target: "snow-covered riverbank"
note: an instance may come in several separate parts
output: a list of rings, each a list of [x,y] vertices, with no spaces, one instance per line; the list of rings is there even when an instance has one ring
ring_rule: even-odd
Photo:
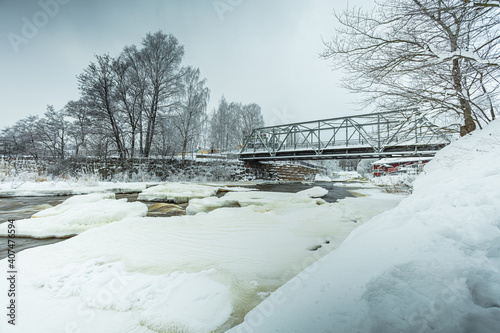
[[[1,321],[0,328],[6,332],[156,332],[169,331],[206,332],[313,332],[497,332],[500,323],[500,123],[496,121],[483,130],[466,137],[442,150],[414,183],[413,194],[406,198],[371,188],[356,189],[363,197],[343,199],[336,203],[327,203],[316,197],[322,191],[318,189],[295,194],[248,192],[233,192],[224,197],[192,200],[189,216],[164,218],[130,217],[97,225],[73,238],[56,244],[23,251],[16,256],[19,271],[16,327]],[[0,270],[8,271],[8,260],[1,260]],[[0,287],[7,291],[7,280],[1,280]],[[160,186],[156,192],[164,196],[165,188]],[[4,293],[1,302],[8,302]]]
[[[495,121],[486,128],[462,139],[443,149],[425,168],[426,174],[415,180],[413,193],[395,208],[375,217],[353,232],[338,249],[307,268],[275,292],[246,316],[244,324],[234,328],[231,332],[461,332],[498,332],[500,325],[500,121]]]
[[[108,196],[93,194],[47,210],[31,221],[19,221],[19,229],[32,230],[37,219],[46,219],[47,233],[59,232],[56,223],[65,220],[63,231],[67,233],[74,227],[80,235],[53,245],[29,249],[17,254],[19,277],[17,287],[18,320],[15,327],[2,322],[0,328],[8,332],[158,332],[178,329],[193,332],[224,331],[242,321],[244,315],[263,300],[273,291],[313,262],[334,250],[351,231],[375,215],[395,206],[405,196],[382,193],[375,189],[361,189],[365,197],[343,199],[336,203],[328,203],[317,197],[325,193],[317,188],[300,193],[238,192],[228,193],[226,199],[192,200],[191,216],[165,218],[123,217],[127,203],[117,200],[112,206],[105,205]],[[100,208],[108,216],[119,216],[109,221],[81,225],[86,212],[85,203],[93,217]],[[136,207],[131,207],[130,214],[144,214],[138,202]],[[72,205],[79,208],[78,214],[72,214],[66,208]],[[0,270],[7,271],[7,260],[1,260]],[[7,288],[6,281],[1,281],[0,288]],[[215,200],[218,209],[212,210]],[[52,221],[49,216],[58,217]]]

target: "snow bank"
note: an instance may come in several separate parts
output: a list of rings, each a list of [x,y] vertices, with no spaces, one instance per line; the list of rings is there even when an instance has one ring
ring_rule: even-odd
[[[462,139],[443,149],[426,167],[426,174],[418,178],[414,184],[414,192],[397,207],[372,219],[350,234],[338,249],[307,268],[279,289],[246,316],[244,323],[229,332],[474,332],[498,332],[500,322],[500,121],[495,121],[486,128]]]
[[[138,217],[145,216],[148,210],[146,205],[140,202],[128,203],[126,199],[114,200],[116,194],[112,193],[105,194],[92,194],[72,197],[57,206],[43,210],[33,215],[32,219],[16,220],[16,236],[21,237],[32,237],[36,238],[57,237],[66,237],[78,234],[89,229],[99,227],[108,223],[118,221],[126,217]],[[0,225],[0,236],[7,236],[7,222]]]
[[[85,185],[85,183],[58,181],[40,182],[28,181],[26,182],[8,182],[0,183],[0,197],[27,196],[52,196],[73,195],[95,193],[105,193],[109,192],[120,193],[134,193],[142,191],[146,188],[147,183],[124,183],[102,182],[97,182],[91,185]]]
[[[180,273],[152,275],[132,272],[124,272],[123,263],[107,263],[97,260],[90,260],[82,263],[68,265],[64,268],[40,275],[34,282],[35,287],[43,289],[56,298],[63,299],[73,296],[79,297],[85,307],[89,309],[124,311],[134,311],[138,313],[139,321],[147,323],[148,329],[157,330],[168,325],[184,330],[199,331],[215,328],[224,323],[232,311],[230,304],[230,293],[227,286],[212,279],[216,270],[209,270],[196,273]],[[189,325],[184,324],[189,317]]]
[[[191,199],[196,198],[202,198],[212,196],[216,194],[219,188],[211,186],[201,185],[190,183],[167,183],[159,185],[143,190],[139,195],[138,200],[183,203],[187,202]]]
[[[303,195],[280,193],[262,193],[254,192],[230,192],[223,197],[243,203],[244,207],[234,208],[222,208],[193,216],[161,218],[129,218],[87,231],[75,237],[56,244],[23,251],[16,256],[23,276],[18,281],[19,320],[15,328],[0,321],[0,328],[8,332],[135,332],[223,332],[243,320],[244,315],[258,304],[273,291],[310,264],[331,251],[355,228],[374,214],[380,213],[385,206],[373,198],[348,198],[332,204]],[[394,207],[403,197],[387,194],[379,194],[379,199],[386,202],[385,207]],[[370,213],[360,213],[354,221],[352,210],[358,209],[357,204]],[[0,270],[7,271],[7,260],[1,260]],[[0,288],[7,290],[6,279],[1,279]],[[5,302],[6,292],[1,298]]]
[[[413,186],[413,182],[417,179],[418,176],[414,174],[402,174],[398,175],[389,175],[374,177],[371,178],[371,182],[376,185],[379,186],[405,186],[411,187]]]

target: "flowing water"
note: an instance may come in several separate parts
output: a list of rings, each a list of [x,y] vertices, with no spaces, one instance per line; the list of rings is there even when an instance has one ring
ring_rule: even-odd
[[[29,218],[34,214],[39,211],[59,204],[70,197],[67,196],[44,196],[42,197],[16,197],[0,198],[0,223],[6,222],[10,219],[19,220]],[[328,190],[328,194],[322,198],[328,202],[333,202],[346,197],[353,197],[348,188],[337,186],[331,182],[312,182],[308,183],[300,182],[294,182],[292,183],[266,183],[253,186],[249,186],[249,188],[255,188],[261,191],[272,192],[283,192],[294,193],[316,186],[320,186]],[[16,243],[15,250],[17,252],[34,247],[56,243],[65,240],[60,238],[52,238],[40,239],[20,237],[15,238]],[[7,237],[0,237],[0,259],[6,258],[8,253],[7,242]],[[136,201],[138,194],[117,194],[116,199],[126,198],[129,202]],[[148,216],[165,217],[180,214],[177,212],[167,212],[159,214],[151,212]],[[150,207],[156,203],[143,202]],[[180,205],[184,210],[188,204]]]
[[[70,197],[67,196],[45,196],[41,197],[16,197],[0,198],[0,222],[6,222],[11,219],[18,220],[29,218],[38,211],[57,205]],[[59,238],[33,239],[34,238],[15,237],[15,249],[16,253],[26,249],[38,246],[52,244],[64,240]],[[8,243],[6,237],[0,237],[0,259],[6,258],[8,253]]]

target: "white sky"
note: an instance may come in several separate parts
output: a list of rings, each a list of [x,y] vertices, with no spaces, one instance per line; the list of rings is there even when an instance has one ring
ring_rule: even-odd
[[[116,57],[126,45],[139,44],[146,33],[161,30],[165,33],[173,33],[185,47],[184,65],[199,67],[211,91],[210,112],[216,105],[223,94],[228,101],[247,103],[255,102],[260,105],[267,125],[348,115],[358,112],[354,97],[338,86],[341,73],[332,72],[328,61],[320,59],[318,55],[323,49],[321,37],[328,39],[333,33],[333,10],[339,11],[355,5],[370,6],[374,0],[313,0],[309,1],[289,0],[142,0],[0,0],[0,114],[0,129],[30,114],[43,115],[48,103],[61,110],[68,101],[79,99],[76,76],[92,61],[94,54],[108,53]],[[18,53],[10,40],[13,32],[27,41],[17,45]],[[48,6],[51,16],[44,14],[40,3],[58,3],[58,7]],[[26,28],[26,21],[41,25],[35,33]],[[225,4],[230,10],[224,12],[216,10]]]

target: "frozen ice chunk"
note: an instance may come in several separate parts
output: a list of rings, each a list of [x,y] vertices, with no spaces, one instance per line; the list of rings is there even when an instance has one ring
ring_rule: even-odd
[[[298,192],[297,194],[301,194],[306,195],[312,198],[319,198],[325,196],[327,193],[328,195],[328,190],[324,188],[317,186]]]
[[[149,201],[169,202],[182,203],[187,202],[191,199],[196,198],[202,198],[212,196],[216,194],[219,188],[217,187],[187,183],[165,183],[144,190],[138,195],[138,200]]]
[[[189,205],[186,209],[186,214],[190,215],[194,215],[200,212],[209,212],[218,208],[227,207],[239,207],[238,201],[233,199],[228,199],[224,197],[219,198],[217,197],[206,197],[208,198],[197,199],[193,199],[189,201]]]
[[[141,217],[147,215],[147,206],[139,202],[128,203],[126,199],[114,200],[114,193],[108,194],[92,194],[73,197],[54,207],[43,210],[34,215],[33,218],[16,221],[16,236],[32,237],[36,238],[57,237],[66,237],[78,234],[89,229],[99,227],[109,223],[119,221],[126,217]],[[7,236],[7,222],[0,225],[0,235]]]

